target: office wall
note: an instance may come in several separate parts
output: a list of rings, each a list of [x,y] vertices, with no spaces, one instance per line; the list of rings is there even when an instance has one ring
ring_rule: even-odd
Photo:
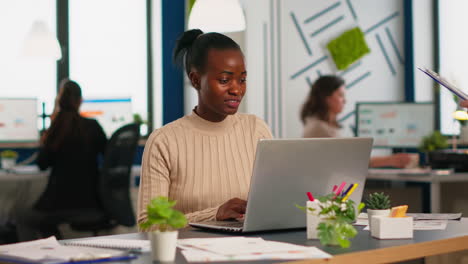
[[[404,99],[404,71],[403,6],[402,1],[370,0],[339,0],[335,1],[305,0],[284,1],[276,0],[243,1],[246,12],[247,25],[246,38],[246,47],[249,91],[246,101],[247,111],[263,117],[268,123],[277,137],[301,137],[302,127],[298,116],[300,107],[309,90],[309,85],[321,74],[339,74],[347,81],[347,104],[340,118],[343,122],[345,135],[352,135],[350,127],[354,125],[354,106],[356,101],[400,101]],[[337,70],[325,47],[328,42],[346,30],[358,26],[365,32],[366,41],[372,52],[343,72]]]
[[[258,0],[254,1],[240,0],[246,15],[247,28],[245,32],[231,34],[234,39],[240,43],[246,55],[248,75],[248,90],[240,111],[255,114],[265,119],[277,137],[300,137],[302,128],[299,118],[299,109],[309,89],[309,84],[321,74],[340,74],[348,84],[348,104],[340,117],[343,121],[344,128],[343,133],[348,136],[353,135],[350,127],[354,125],[354,107],[356,101],[404,101],[404,34],[403,0],[394,1],[380,0],[339,0],[333,1],[311,0]],[[325,47],[327,42],[348,29],[358,25],[363,31],[367,31],[365,38],[372,52],[346,71],[337,71]],[[422,0],[413,0],[413,12],[414,48],[413,57],[415,65],[433,67],[433,6],[432,1]],[[432,101],[432,82],[415,71],[415,101]],[[186,80],[185,91],[185,113],[189,113],[197,103],[196,93]],[[304,23],[305,19],[315,17],[312,22]],[[300,35],[299,30],[304,34],[305,42]],[[299,25],[294,24],[293,15]],[[311,55],[306,49],[311,48]]]

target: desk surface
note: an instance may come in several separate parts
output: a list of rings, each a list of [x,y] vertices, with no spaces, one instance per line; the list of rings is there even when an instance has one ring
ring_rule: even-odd
[[[415,231],[413,239],[399,240],[379,240],[371,237],[368,231],[362,230],[362,227],[357,227],[359,231],[358,235],[353,239],[351,247],[347,249],[342,249],[338,247],[327,247],[321,246],[317,240],[307,240],[305,230],[301,230],[274,232],[267,232],[241,235],[252,237],[261,237],[267,240],[279,241],[309,246],[316,246],[329,253],[335,257],[328,260],[311,260],[295,261],[298,263],[362,263],[363,258],[370,263],[393,262],[402,261],[427,256],[448,253],[468,249],[468,219],[464,218],[460,221],[450,221],[446,230]],[[187,228],[180,231],[179,238],[193,238],[212,237],[231,236],[234,234],[208,232],[199,230],[192,228]],[[116,235],[110,237],[129,239],[147,239],[144,233]],[[147,253],[131,263],[152,263],[150,254]],[[187,263],[182,254],[178,251],[175,263]],[[272,261],[260,261],[254,263],[275,263]]]

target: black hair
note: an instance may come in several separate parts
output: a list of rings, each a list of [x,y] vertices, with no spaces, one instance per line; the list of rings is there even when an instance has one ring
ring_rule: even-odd
[[[230,38],[222,34],[213,32],[211,33],[204,33],[199,29],[193,29],[184,32],[179,38],[176,43],[173,54],[173,60],[175,65],[185,69],[187,76],[189,75],[192,67],[201,72],[204,72],[208,53],[210,49],[216,49],[220,50],[231,49],[241,50],[238,44]]]
[[[320,119],[324,121],[328,121],[329,111],[328,106],[326,100],[327,97],[332,95],[337,89],[344,85],[344,81],[341,77],[333,75],[325,75],[320,77],[312,84],[308,97],[302,107],[300,115],[301,120],[305,125],[306,117],[311,116],[316,116]],[[338,124],[335,125],[339,126]]]
[[[45,133],[44,142],[45,147],[55,151],[61,148],[68,139],[73,138],[83,138],[83,126],[79,111],[82,98],[81,87],[75,82],[67,79],[61,80],[59,94],[56,103],[59,111],[53,119],[49,128]]]

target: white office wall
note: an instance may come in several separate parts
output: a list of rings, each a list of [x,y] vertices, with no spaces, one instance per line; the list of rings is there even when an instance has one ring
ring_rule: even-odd
[[[344,135],[352,135],[351,128],[354,124],[354,109],[356,101],[400,101],[404,99],[404,83],[403,2],[382,0],[339,1],[303,0],[286,1],[274,0],[264,1],[244,1],[247,23],[246,39],[247,59],[249,74],[247,104],[247,112],[257,114],[266,120],[277,137],[300,137],[302,133],[302,125],[299,119],[299,110],[309,90],[309,83],[314,81],[320,74],[341,74],[348,84],[347,96],[348,102],[343,113],[339,118],[343,119]],[[359,62],[351,70],[343,72],[337,71],[325,47],[328,42],[346,30],[359,25],[365,33],[366,40],[372,52]],[[305,23],[306,18],[315,17],[314,21]]]
[[[433,1],[423,0],[413,0],[413,31],[414,63],[415,66],[414,70],[415,82],[415,101],[420,102],[424,102],[433,101],[433,92],[434,82],[415,68],[419,66],[427,67],[434,70],[434,21],[433,10],[434,8]]]

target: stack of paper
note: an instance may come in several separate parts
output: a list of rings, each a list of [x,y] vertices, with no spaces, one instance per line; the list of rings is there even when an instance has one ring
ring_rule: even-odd
[[[221,238],[178,239],[178,246],[182,249],[182,253],[189,262],[201,262],[245,260],[300,259],[323,258],[330,258],[332,256],[315,247],[309,247],[280,242],[263,240],[262,238],[234,237],[223,237]]]
[[[48,237],[50,238],[26,242],[0,246],[0,261],[26,263],[40,263],[51,264],[72,262],[81,261],[86,261],[91,262],[95,260],[103,261],[104,260],[118,260],[134,258],[125,252],[114,250],[96,248],[64,246],[58,243],[55,237]]]

